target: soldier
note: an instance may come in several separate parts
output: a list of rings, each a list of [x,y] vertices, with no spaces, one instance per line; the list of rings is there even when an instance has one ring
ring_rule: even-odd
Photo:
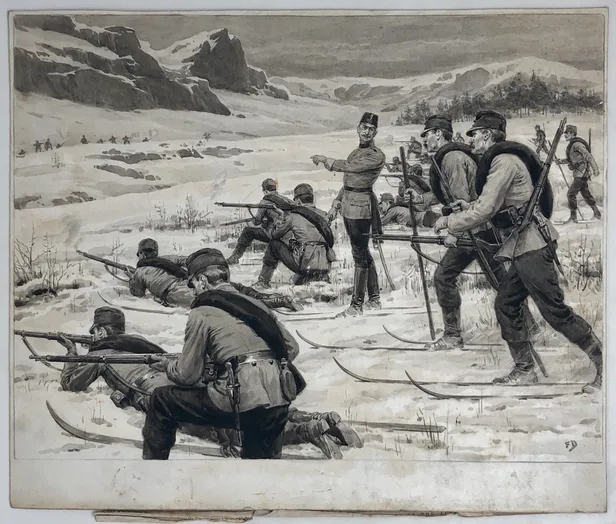
[[[454,140],[455,142],[463,144],[465,143],[465,141],[460,132],[457,132],[455,137]]]
[[[151,369],[148,364],[126,364],[66,363],[62,371],[60,381],[63,391],[83,392],[100,377],[112,390],[111,399],[118,408],[125,408],[130,406],[141,412],[147,412],[150,396],[157,387],[174,385],[164,372]],[[310,443],[320,448],[328,458],[342,458],[340,446],[361,447],[363,443],[361,438],[348,426],[341,422],[341,418],[336,412],[314,413],[293,410],[283,432],[283,444],[293,444]],[[164,353],[163,349],[140,336],[125,334],[125,319],[122,310],[110,307],[103,307],[95,310],[93,323],[90,332],[93,336],[94,343],[89,347],[88,355],[128,355],[138,353]],[[233,453],[232,447],[237,441],[235,432],[231,430],[217,430],[213,428],[201,428],[187,424],[181,428],[186,433],[211,440],[222,445],[223,455],[228,456]],[[73,342],[65,338],[60,342],[67,350],[67,355],[77,355],[77,349]]]
[[[26,151],[22,148],[17,154],[18,157],[24,157],[26,155]]]
[[[411,155],[413,155],[417,158],[420,158],[422,154],[422,147],[421,143],[417,140],[415,136],[412,136],[410,141],[408,144],[408,152],[407,156],[410,158]]]
[[[88,141],[86,137],[84,136],[86,135],[82,135],[81,142],[81,144],[88,144]]]
[[[601,219],[601,213],[589,188],[589,181],[590,177],[599,175],[599,169],[594,158],[590,152],[590,148],[587,142],[583,139],[577,136],[577,126],[568,124],[565,129],[564,138],[569,142],[566,151],[566,158],[558,161],[562,164],[568,164],[569,169],[573,172],[574,179],[567,193],[568,204],[570,211],[570,217],[565,223],[573,222],[577,223],[578,219],[577,208],[578,208],[577,197],[579,192],[592,209],[594,218]]]
[[[389,173],[398,173],[402,172],[402,165],[399,157],[395,156],[394,156],[391,164],[385,162],[385,166]]]
[[[294,188],[294,201],[296,205],[287,215],[284,219],[276,224],[271,233],[271,240],[264,255],[262,269],[256,287],[269,288],[271,279],[277,266],[280,261],[296,275],[294,285],[301,285],[314,281],[324,281],[329,282],[329,275],[331,264],[335,259],[335,255],[332,249],[333,245],[333,236],[325,212],[315,207],[313,188],[308,184],[302,183]]]
[[[105,141],[101,138],[100,137],[97,141],[98,144],[103,144],[104,142]]]
[[[238,264],[245,251],[248,249],[254,240],[258,240],[265,243],[269,243],[271,239],[271,233],[277,220],[280,218],[283,212],[293,207],[293,203],[288,198],[284,197],[277,192],[277,184],[275,180],[268,178],[262,182],[263,197],[259,204],[270,206],[274,205],[278,209],[258,209],[254,217],[253,224],[244,227],[233,252],[228,259],[228,264],[233,265]]]
[[[241,294],[229,284],[229,265],[220,250],[205,248],[188,257],[189,286],[194,287],[197,295],[187,320],[183,350],[179,358],[150,364],[154,369],[165,371],[169,379],[177,385],[160,387],[152,393],[143,430],[144,441],[143,459],[166,460],[175,442],[176,429],[183,423],[236,429],[243,431],[242,459],[280,459],[283,431],[286,423],[290,404],[305,387],[305,382],[292,363],[299,351],[297,343],[290,334],[261,302]]]
[[[424,204],[424,198],[413,190],[407,191],[405,185],[404,181],[401,181],[398,188],[398,194],[395,200],[391,196],[391,200],[384,202],[379,206],[381,213],[381,225],[385,226],[392,223],[411,227],[411,222],[409,204],[410,195],[412,194],[414,198],[415,215],[416,221],[418,227],[433,227],[440,214],[433,211],[430,206]]]
[[[432,115],[426,120],[424,129],[421,135],[427,150],[434,155],[434,159],[449,187],[454,199],[473,203],[477,198],[475,183],[477,166],[476,158],[468,145],[452,142],[453,129],[450,117],[442,115]],[[457,286],[457,281],[460,274],[478,258],[477,252],[471,248],[464,248],[449,245],[434,273],[434,284],[444,323],[443,337],[425,346],[428,350],[447,350],[464,347],[461,329],[461,296]],[[434,192],[423,202],[447,204],[439,175],[432,165],[431,176],[431,186]],[[497,240],[486,222],[473,230],[475,237],[484,242],[495,247]],[[499,282],[504,279],[506,272],[502,263],[494,259],[493,254],[484,249],[484,254],[491,270]],[[525,301],[524,306],[524,318],[528,323],[532,334],[536,334],[538,330]]]
[[[34,144],[33,144],[35,148],[35,152],[41,152],[42,150],[42,145],[37,139]]]
[[[345,228],[350,238],[355,268],[352,300],[348,309],[338,315],[343,316],[354,316],[361,315],[364,309],[381,309],[378,275],[375,264],[369,249],[369,234],[371,230],[376,233],[381,231],[380,217],[378,211],[378,203],[372,189],[385,162],[385,155],[374,143],[378,125],[378,115],[367,112],[363,114],[357,129],[360,143],[358,148],[352,151],[346,160],[337,160],[320,155],[310,157],[317,166],[320,162],[330,171],[344,172],[343,187],[333,202],[328,217],[331,223],[341,208]],[[369,301],[364,305],[364,298],[367,287]]]
[[[130,144],[130,140],[128,136],[126,135],[125,135],[122,140],[123,140],[123,144]]]
[[[115,136],[113,135],[112,135],[109,140],[110,143],[115,144],[116,144],[116,140],[117,140]]]
[[[537,384],[527,323],[523,319],[523,302],[530,296],[547,322],[586,353],[596,368],[595,380],[582,389],[587,393],[601,388],[603,367],[602,346],[589,324],[572,310],[566,303],[555,266],[555,252],[558,235],[549,219],[553,203],[551,189],[548,184],[543,191],[535,218],[517,239],[510,237],[497,254],[498,259],[510,261],[511,265],[499,288],[495,303],[496,314],[503,337],[508,344],[515,366],[509,374],[495,379],[494,383],[515,384]],[[506,141],[506,119],[495,111],[482,111],[477,114],[475,121],[467,135],[472,137],[473,154],[483,155],[476,174],[479,198],[470,205],[461,200],[455,205],[462,211],[440,218],[435,226],[435,232],[445,229],[454,237],[473,230],[492,219],[495,227],[501,230],[505,239],[517,228],[517,222],[511,219],[512,212],[522,213],[533,193],[533,186],[541,174],[542,164],[533,151],[520,143]]]
[[[535,138],[534,142],[536,146],[536,152],[538,156],[542,152],[549,153],[546,143],[546,136],[543,130],[540,125],[535,125],[536,138]]]
[[[53,147],[52,144],[49,138],[47,138],[44,145],[45,151],[47,151],[54,148]]]
[[[160,302],[165,305],[174,305],[189,308],[194,298],[194,294],[187,284],[186,257],[175,255],[158,256],[158,243],[149,237],[140,241],[137,253],[139,259],[136,270],[129,274],[129,288],[132,296],[143,297],[148,290]],[[237,283],[231,283],[238,291],[259,300],[263,301],[268,307],[273,308],[285,307],[294,311],[298,311],[302,309],[301,305],[293,301],[290,297],[280,294],[264,294],[250,287]]]
[[[148,137],[146,137],[141,141],[144,142],[148,142],[149,141]]]

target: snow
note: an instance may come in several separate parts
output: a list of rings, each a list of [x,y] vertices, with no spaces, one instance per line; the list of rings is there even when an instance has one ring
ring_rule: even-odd
[[[188,231],[154,231],[147,228],[148,217],[157,217],[156,206],[162,203],[171,215],[191,196],[198,209],[211,212],[213,224],[239,216],[213,204],[217,200],[256,202],[261,195],[260,184],[265,177],[278,178],[282,192],[288,195],[297,183],[307,181],[317,189],[317,206],[327,209],[343,178],[313,165],[309,157],[314,154],[345,158],[356,145],[355,125],[362,109],[298,98],[289,102],[217,91],[233,112],[246,114],[246,119],[206,114],[162,110],[121,113],[38,97],[16,96],[15,149],[24,145],[30,153],[14,161],[15,197],[37,194],[48,200],[77,187],[98,200],[77,204],[15,211],[14,230],[16,238],[26,242],[34,228],[39,239],[48,234],[61,259],[73,263],[65,283],[78,279],[92,284],[62,291],[58,297],[15,309],[15,328],[86,333],[94,308],[104,305],[97,293],[142,307],[159,307],[150,299],[135,299],[98,264],[79,258],[75,248],[111,256],[112,244],[120,245],[119,261],[133,264],[136,244],[146,235],[158,239],[162,253],[187,254],[205,245],[230,253],[233,240],[217,240],[222,229],[213,227]],[[434,400],[408,384],[361,384],[343,373],[330,358],[334,356],[358,374],[403,379],[405,369],[417,380],[489,380],[511,368],[508,350],[431,352],[328,350],[301,343],[297,364],[307,378],[308,388],[296,401],[297,408],[313,411],[335,410],[348,419],[412,423],[435,422],[448,428],[435,442],[427,433],[398,433],[359,427],[365,442],[364,448],[343,451],[348,459],[409,460],[572,460],[564,441],[577,440],[575,460],[602,460],[602,395],[570,395],[549,400],[485,399],[481,401]],[[111,403],[108,389],[99,380],[88,392],[77,394],[59,391],[58,373],[31,361],[21,340],[14,340],[13,397],[15,412],[15,453],[17,458],[138,459],[140,451],[128,446],[91,445],[66,435],[53,422],[45,409],[46,400],[74,425],[91,431],[139,439],[143,416],[131,409],[120,410]],[[402,335],[426,341],[429,332],[426,314],[396,311],[387,316],[325,321],[282,322],[319,342],[402,346],[384,332],[382,325]],[[406,244],[386,243],[382,250],[399,290],[391,293],[385,284],[382,266],[377,262],[384,305],[423,305],[415,255]],[[592,370],[584,354],[542,323],[544,331],[538,347],[553,380],[584,382],[592,379]],[[473,286],[478,277],[470,277],[461,285],[463,299],[462,320],[467,342],[500,341],[492,305],[494,292]],[[142,334],[171,351],[181,351],[185,317],[127,312],[128,331]],[[245,152],[228,158],[211,156],[143,162],[131,165],[95,158],[113,146],[124,153],[174,152],[185,144],[201,152],[204,148],[235,147]],[[319,311],[336,312],[346,305],[353,270],[350,247],[341,222],[335,224],[337,259],[331,289],[340,294],[334,303],[315,306]],[[572,281],[564,293],[603,339],[603,291],[601,282],[584,287]],[[564,265],[572,263],[563,253],[589,240],[596,258],[603,250],[603,224],[598,221],[559,228]],[[587,115],[567,115],[584,136],[591,125],[593,130],[593,150],[601,169],[605,169],[603,118]],[[561,115],[509,120],[509,138],[527,143],[538,120],[551,136]],[[389,159],[397,153],[397,142],[419,134],[421,126],[392,127],[383,125],[376,140]],[[151,184],[93,168],[104,162],[157,175],[170,188],[143,192]],[[54,152],[32,154],[32,142],[46,133],[68,139],[57,153],[64,167],[51,167]],[[245,264],[232,267],[233,280],[246,284],[256,282],[261,254],[248,252]],[[77,144],[82,132],[93,142],[100,136],[131,134],[134,129],[142,134],[131,145]],[[566,217],[566,188],[554,166],[550,175],[556,189],[556,221]],[[302,290],[289,285],[290,272],[279,269],[274,278],[275,287],[298,295]],[[41,353],[63,353],[55,342],[35,341],[33,346]],[[204,131],[212,131],[213,137],[203,146],[196,145]],[[392,192],[386,181],[378,180],[376,193]],[[156,128],[157,138],[142,144],[141,137]],[[431,288],[436,325],[442,320]],[[443,248],[432,247],[424,251],[441,257]],[[454,124],[454,131],[465,131],[469,122]],[[174,451],[174,457],[189,459],[193,456]],[[580,387],[558,387],[558,391],[573,391]],[[437,392],[452,389],[436,385]]]

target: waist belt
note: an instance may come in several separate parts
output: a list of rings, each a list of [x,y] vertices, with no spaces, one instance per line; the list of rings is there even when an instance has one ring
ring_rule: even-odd
[[[324,241],[307,241],[302,243],[305,246],[328,246],[328,244]]]
[[[345,186],[344,185],[344,190],[347,191],[351,192],[364,193],[368,193],[372,192],[372,187],[364,188],[356,188]]]
[[[249,353],[232,358],[227,361],[232,362],[234,369],[239,365],[246,362],[252,361],[256,362],[259,361],[276,360],[272,352],[266,351],[259,352]],[[218,365],[218,376],[226,372],[226,362]]]

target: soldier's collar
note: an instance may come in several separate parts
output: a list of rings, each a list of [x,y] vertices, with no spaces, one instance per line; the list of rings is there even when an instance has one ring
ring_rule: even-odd
[[[374,146],[374,142],[372,139],[370,142],[362,143],[360,141],[359,148],[367,148],[372,147]]]

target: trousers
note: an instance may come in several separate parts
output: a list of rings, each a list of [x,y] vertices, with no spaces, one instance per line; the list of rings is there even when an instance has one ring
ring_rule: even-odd
[[[559,284],[553,256],[548,247],[526,253],[513,260],[509,269],[501,283],[495,302],[495,309],[503,339],[508,343],[514,362],[522,368],[532,368],[533,362],[529,349],[527,327],[524,321],[522,304],[530,295],[544,318],[556,331],[561,333],[571,342],[585,351],[590,348],[595,337],[590,325],[567,305],[564,300],[564,294]]]
[[[371,301],[379,301],[380,293],[378,275],[374,261],[369,249],[370,236],[369,236],[372,226],[372,219],[352,219],[344,218],[344,224],[351,243],[352,256],[354,261],[355,270],[353,290],[352,305],[359,307],[363,305],[366,290]]]
[[[151,396],[142,433],[144,438],[143,459],[167,460],[175,441],[178,427],[183,424],[204,425],[225,428],[233,428],[235,424],[233,413],[223,412],[216,407],[209,397],[207,388],[187,388],[176,386],[164,386],[154,390]],[[241,457],[245,459],[280,459],[282,448],[282,433],[288,418],[289,405],[270,408],[260,407],[240,414],[240,423],[243,434],[243,443]]]
[[[573,211],[578,209],[577,196],[579,192],[590,207],[596,206],[596,201],[589,188],[589,179],[586,177],[575,177],[567,193],[567,197],[569,209]]]

